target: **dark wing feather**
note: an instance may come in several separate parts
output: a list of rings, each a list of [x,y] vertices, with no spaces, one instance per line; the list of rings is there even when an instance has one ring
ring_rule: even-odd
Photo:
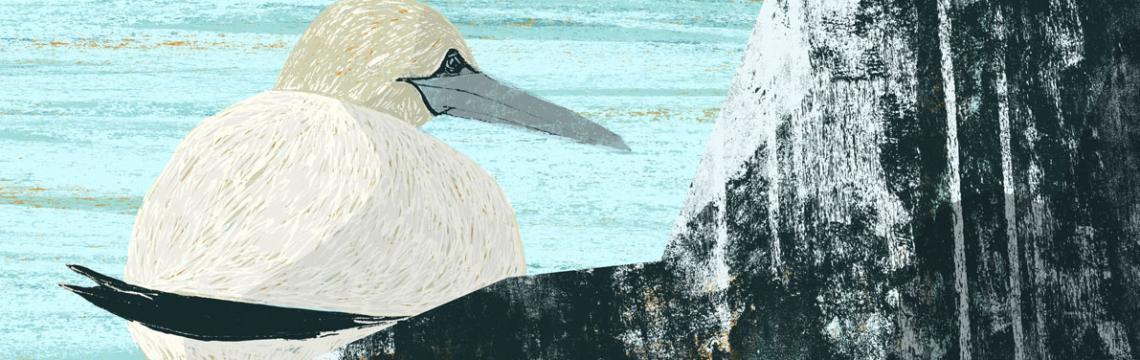
[[[115,279],[79,265],[67,265],[70,269],[93,280],[99,286],[85,287],[64,284],[60,286],[79,295],[98,307],[127,320],[137,322],[152,329],[193,339],[208,341],[240,341],[266,339],[288,339],[292,340],[314,338],[330,332],[375,325],[399,320],[405,317],[383,317],[337,312],[291,308],[181,295],[144,288]]]

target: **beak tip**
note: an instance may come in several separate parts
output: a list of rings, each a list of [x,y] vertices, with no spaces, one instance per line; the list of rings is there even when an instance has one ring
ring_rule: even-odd
[[[625,153],[631,152],[631,149],[622,138],[618,135],[611,132],[607,130],[603,129],[604,133],[608,133],[608,136],[604,136],[595,144],[618,150]]]

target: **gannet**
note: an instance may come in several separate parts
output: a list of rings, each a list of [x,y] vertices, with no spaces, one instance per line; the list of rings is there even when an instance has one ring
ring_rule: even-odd
[[[518,226],[507,198],[491,176],[470,159],[417,128],[439,114],[524,127],[586,143],[628,150],[621,137],[569,110],[509,87],[482,73],[458,30],[433,8],[411,1],[341,0],[325,9],[310,25],[288,57],[274,89],[241,101],[202,121],[183,141],[144,199],[132,235],[123,282],[73,264],[72,269],[96,281],[97,287],[61,285],[129,322],[129,331],[147,358],[309,358],[323,354],[409,315],[414,315],[506,277],[525,274],[526,266]]]

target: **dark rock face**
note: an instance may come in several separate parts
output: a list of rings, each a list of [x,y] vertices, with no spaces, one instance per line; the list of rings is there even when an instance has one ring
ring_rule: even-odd
[[[1140,352],[1140,1],[1031,1],[773,0],[766,2],[682,215],[683,221],[662,262],[509,279],[401,323],[345,349],[344,358],[646,358],[877,359],[1134,359]]]

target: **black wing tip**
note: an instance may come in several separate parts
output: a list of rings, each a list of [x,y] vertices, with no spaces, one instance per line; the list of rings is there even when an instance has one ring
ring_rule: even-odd
[[[73,264],[67,264],[66,266],[73,271],[89,279],[98,285],[107,287],[119,291],[128,291],[152,294],[153,290],[130,284],[118,279],[103,274],[81,265]]]
[[[87,294],[91,294],[90,289],[91,288],[74,285],[63,283],[59,283],[58,286],[73,293],[82,295]]]
[[[99,283],[102,283],[109,280],[114,280],[109,277],[84,266],[76,264],[65,264],[72,271]]]
[[[64,289],[81,297],[96,306],[105,310],[107,305],[105,302],[109,294],[107,292],[107,288],[102,286],[90,287],[86,287],[68,284],[60,283],[59,286]]]

